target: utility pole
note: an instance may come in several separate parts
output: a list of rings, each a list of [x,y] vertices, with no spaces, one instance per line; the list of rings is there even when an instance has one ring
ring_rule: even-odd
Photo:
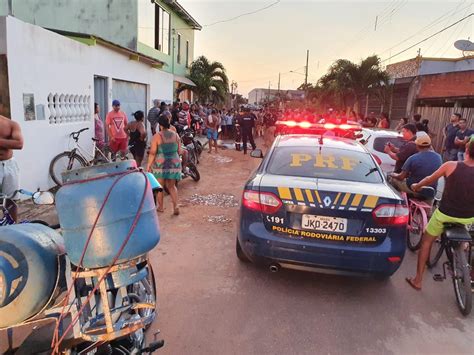
[[[305,70],[305,81],[304,85],[305,93],[305,99],[307,99],[307,95],[308,91],[307,87],[308,81],[308,74],[309,56],[309,50],[307,50],[307,54]]]
[[[375,32],[377,30],[378,18],[378,14],[375,19],[375,23],[374,30]]]
[[[270,97],[270,92],[271,82],[269,81],[268,91],[267,98],[267,103],[269,103]]]

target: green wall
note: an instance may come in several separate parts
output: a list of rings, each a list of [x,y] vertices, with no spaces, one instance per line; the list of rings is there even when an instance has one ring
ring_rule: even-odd
[[[136,0],[12,0],[12,15],[26,22],[52,29],[96,35],[116,44],[135,50],[137,46],[138,9]],[[0,9],[6,9],[8,0],[0,0]]]
[[[180,76],[184,76],[188,74],[189,70],[186,66],[186,41],[189,41],[189,63],[190,65],[194,58],[194,29],[181,19],[177,14],[173,12],[169,6],[160,0],[156,0],[155,2],[171,14],[171,28],[170,51],[169,55],[163,53],[143,43],[138,42],[137,51],[167,63],[163,66],[163,70]],[[181,36],[181,62],[177,63],[178,52],[177,54],[178,46],[178,32]]]
[[[186,67],[186,41],[189,41],[189,64],[194,59],[194,30],[175,13],[171,9],[167,4],[160,0],[155,0],[159,5],[171,14],[171,26],[170,55],[165,54],[138,41],[138,7],[137,0],[12,0],[12,7],[13,15],[23,21],[44,27],[59,30],[95,35],[111,42],[144,54],[165,62],[162,70],[181,76],[187,75],[189,71]],[[0,0],[0,15],[7,15],[8,7],[8,0]],[[177,63],[177,44],[178,32],[181,36],[181,63]]]

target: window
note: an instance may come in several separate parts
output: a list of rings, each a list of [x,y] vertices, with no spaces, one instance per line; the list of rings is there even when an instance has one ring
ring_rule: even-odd
[[[321,178],[348,181],[352,181],[372,183],[379,183],[383,181],[381,176],[377,167],[368,153],[364,153],[341,149],[324,147],[319,148],[302,146],[304,147],[277,147],[272,154],[267,170],[270,174],[300,177]]]
[[[188,69],[189,65],[189,41],[186,41],[186,66]]]
[[[177,42],[178,40],[177,47],[177,63],[180,64],[181,62],[181,36],[179,33],[178,35]]]
[[[138,40],[142,43],[150,47],[155,48],[155,12],[149,0],[140,0],[138,3]]]
[[[164,53],[169,55],[170,51],[170,14],[158,5],[155,5],[155,48],[160,51]]]
[[[403,143],[403,138],[401,137],[376,137],[374,140],[373,146],[375,151],[384,153],[385,144],[389,143],[393,144],[395,147],[399,148]]]

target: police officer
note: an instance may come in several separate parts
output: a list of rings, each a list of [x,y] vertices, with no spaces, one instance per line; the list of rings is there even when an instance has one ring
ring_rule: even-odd
[[[241,130],[243,145],[244,154],[247,154],[247,141],[250,141],[253,150],[256,150],[256,145],[253,136],[252,131],[255,126],[255,121],[256,123],[257,118],[250,110],[250,108],[246,107],[243,113],[239,118],[239,122]]]

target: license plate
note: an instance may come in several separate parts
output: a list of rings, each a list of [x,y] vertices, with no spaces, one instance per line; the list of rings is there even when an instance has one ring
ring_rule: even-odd
[[[302,217],[302,229],[322,231],[338,232],[343,233],[347,231],[347,219],[334,217],[322,216],[310,215],[304,214]]]

